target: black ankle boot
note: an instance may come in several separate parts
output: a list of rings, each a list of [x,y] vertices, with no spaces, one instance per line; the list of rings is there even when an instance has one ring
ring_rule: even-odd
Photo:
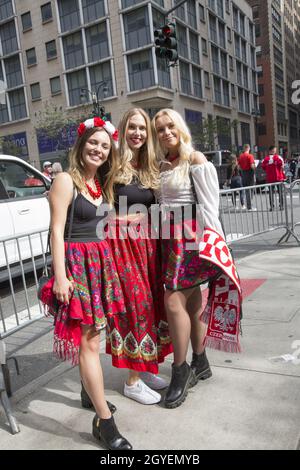
[[[112,416],[108,419],[100,419],[96,414],[93,420],[93,427],[92,431],[93,435],[97,440],[101,440],[106,447],[110,450],[131,450],[132,446],[119,432]]]
[[[83,408],[90,409],[94,409],[94,406],[89,396],[84,387],[83,383],[81,383],[82,388],[81,389],[81,404]],[[113,415],[115,413],[117,409],[116,406],[111,403],[112,402],[107,401],[107,404],[110,411]]]
[[[194,381],[193,372],[188,364],[185,362],[179,366],[172,364],[172,376],[170,384],[167,390],[165,398],[164,403],[167,408],[174,408],[180,406],[184,401],[187,395],[189,386],[192,381]]]
[[[192,387],[197,384],[199,380],[205,380],[212,376],[212,372],[209,365],[208,359],[207,359],[205,350],[200,354],[193,353],[191,365],[191,369],[193,370],[194,374],[194,380],[192,381],[190,386]]]

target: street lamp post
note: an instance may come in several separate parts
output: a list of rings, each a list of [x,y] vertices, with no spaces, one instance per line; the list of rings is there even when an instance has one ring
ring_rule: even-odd
[[[80,93],[80,95],[81,101],[86,100],[88,95],[90,95],[92,100],[93,108],[93,116],[97,116],[103,118],[101,119],[105,119],[105,108],[101,103],[99,95],[100,89],[103,88],[103,93],[104,99],[107,95],[108,89],[107,84],[105,81],[101,81],[98,85],[96,89],[92,91],[86,88],[81,88]]]

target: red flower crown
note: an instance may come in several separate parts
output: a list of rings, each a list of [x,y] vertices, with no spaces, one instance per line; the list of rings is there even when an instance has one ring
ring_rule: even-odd
[[[104,128],[111,136],[114,141],[118,143],[118,131],[113,125],[110,121],[105,121],[99,117],[93,117],[95,118],[88,119],[80,124],[78,127],[77,131],[79,136],[82,136],[87,129],[90,129],[96,127]]]

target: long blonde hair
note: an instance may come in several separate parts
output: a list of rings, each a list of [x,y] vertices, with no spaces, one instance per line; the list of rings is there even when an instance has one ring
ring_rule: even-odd
[[[190,161],[191,154],[195,151],[192,143],[192,139],[190,131],[184,120],[178,112],[172,109],[165,108],[159,111],[154,117],[152,121],[152,125],[155,147],[156,153],[160,161],[165,161],[168,151],[162,147],[157,136],[156,127],[156,123],[157,119],[165,115],[169,117],[179,132],[180,137],[179,156],[179,163],[182,164],[183,162]]]
[[[118,167],[115,175],[110,171],[114,183],[125,184],[125,185],[130,184],[135,177],[137,177],[142,187],[146,188],[155,189],[158,187],[159,179],[159,171],[157,157],[156,159],[154,148],[152,131],[150,119],[146,112],[141,108],[130,108],[124,115],[119,124],[119,139],[118,162]],[[147,138],[145,143],[141,148],[139,154],[139,168],[135,169],[130,163],[133,157],[133,152],[128,145],[126,137],[128,129],[129,122],[132,116],[139,114],[144,118],[146,124]]]
[[[95,132],[100,131],[106,132],[109,136],[111,144],[111,149],[107,161],[97,170],[97,174],[102,186],[104,195],[108,203],[113,204],[114,202],[114,197],[113,184],[106,175],[110,172],[115,172],[117,163],[116,150],[115,144],[110,134],[102,127],[95,127],[86,130],[82,135],[78,137],[73,148],[72,149],[69,156],[69,165],[68,172],[71,176],[74,183],[79,192],[85,191],[86,189],[84,178],[84,172],[85,168],[84,163],[82,160],[82,153],[85,145],[88,140]]]

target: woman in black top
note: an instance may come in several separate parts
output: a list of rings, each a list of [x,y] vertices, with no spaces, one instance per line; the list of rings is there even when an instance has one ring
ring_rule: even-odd
[[[234,189],[241,188],[243,187],[241,174],[238,166],[237,157],[233,155],[232,155],[227,167],[227,178],[226,183],[227,187],[229,184],[230,188],[230,189]],[[244,191],[239,191],[240,197],[241,209],[246,209],[244,201]],[[236,198],[237,192],[233,192],[232,197],[232,201],[234,205],[235,207],[236,205]]]
[[[117,430],[112,413],[116,409],[105,400],[102,369],[99,359],[99,334],[110,322],[112,317],[125,311],[124,299],[115,266],[106,240],[97,238],[96,228],[101,219],[97,214],[97,208],[106,201],[113,202],[113,185],[105,185],[105,195],[101,187],[102,166],[106,161],[113,167],[116,161],[114,142],[117,138],[114,127],[100,118],[95,117],[80,124],[78,131],[78,138],[71,153],[69,171],[61,173],[55,178],[49,194],[51,214],[51,241],[54,277],[51,288],[60,306],[55,313],[54,348],[60,358],[72,360],[73,364],[79,363],[81,378],[96,411],[93,423],[93,435],[102,441],[108,449],[132,449],[131,445]],[[73,222],[71,222],[70,206],[74,212]]]

